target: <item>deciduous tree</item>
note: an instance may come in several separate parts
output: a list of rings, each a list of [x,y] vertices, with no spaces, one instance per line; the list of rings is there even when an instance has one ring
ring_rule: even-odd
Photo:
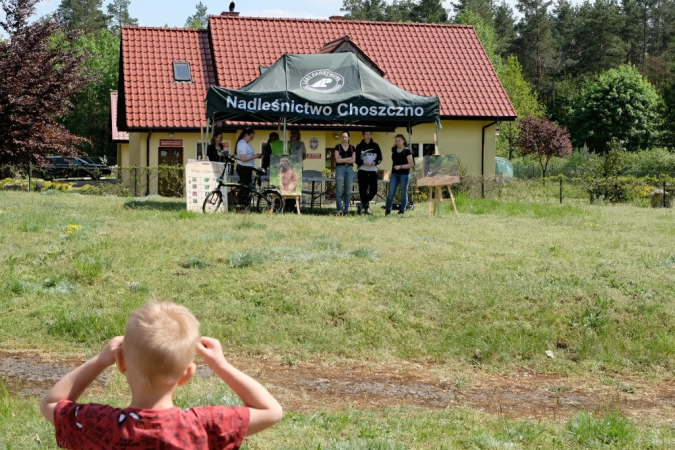
[[[29,24],[29,19],[35,12],[35,6],[38,0],[0,0],[5,16],[4,20],[0,20],[0,26],[8,36],[7,40],[0,43],[0,73],[4,74],[0,88],[0,165],[8,164],[26,166],[31,162],[39,163],[46,154],[72,154],[77,150],[73,147],[85,140],[70,133],[57,119],[68,112],[70,104],[68,100],[93,78],[82,75],[82,64],[85,57],[84,52],[58,45],[58,41],[72,41],[76,36],[69,30],[62,31],[54,17],[48,17]]]
[[[525,156],[532,155],[538,160],[542,169],[542,176],[546,177],[547,166],[552,157],[565,157],[570,155],[572,151],[572,147],[568,131],[543,117],[539,118],[530,117],[523,119],[520,123],[520,134],[518,142],[521,155]]]
[[[88,55],[83,64],[83,74],[97,80],[87,84],[82,91],[71,98],[73,107],[63,120],[64,125],[72,132],[78,136],[85,137],[88,141],[78,147],[91,156],[113,156],[115,152],[115,146],[111,141],[110,112],[110,92],[117,89],[117,84],[119,72],[119,51],[120,47],[119,38],[106,29],[96,34],[83,35],[74,43],[74,47],[85,51]]]
[[[508,95],[518,115],[518,119],[514,122],[504,122],[500,123],[500,133],[497,141],[497,145],[499,153],[512,159],[517,146],[520,133],[520,122],[524,119],[530,117],[541,117],[544,113],[544,109],[538,100],[536,92],[533,91],[530,85],[522,76],[522,68],[515,56],[511,56],[498,73],[500,80]]]
[[[572,111],[572,122],[570,128],[575,145],[582,146],[585,142],[591,150],[597,153],[605,153],[608,149],[609,143],[614,139],[620,141],[629,152],[647,148],[654,143],[660,123],[662,101],[654,88],[638,71],[635,66],[629,64],[603,72],[595,79],[585,83]]]

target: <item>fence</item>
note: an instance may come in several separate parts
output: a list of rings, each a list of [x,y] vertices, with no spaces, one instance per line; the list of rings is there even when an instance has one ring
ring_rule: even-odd
[[[515,179],[508,182],[499,177],[483,177],[471,175],[465,175],[459,184],[453,186],[454,195],[462,194],[472,197],[494,198],[509,201],[559,203],[630,203],[640,206],[671,206],[671,200],[675,186],[675,179],[667,175],[652,177],[621,176],[605,178],[580,177],[574,178],[562,175],[535,179]],[[171,197],[183,197],[185,190],[184,168],[180,166],[161,166],[157,167],[114,167],[112,177],[116,178],[118,187],[112,194],[121,194],[140,197],[155,194]],[[0,178],[12,178],[0,183],[2,189],[15,189],[28,190],[28,174],[14,168],[0,167]],[[416,188],[413,181],[413,201],[418,202],[427,201],[429,192],[427,188]],[[39,188],[33,176],[32,190]],[[449,195],[446,189],[444,195],[447,199]]]

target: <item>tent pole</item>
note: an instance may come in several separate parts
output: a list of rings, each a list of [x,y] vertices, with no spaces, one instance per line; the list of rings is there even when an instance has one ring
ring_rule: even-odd
[[[413,197],[412,182],[412,174],[414,171],[414,165],[415,157],[413,154],[413,168],[410,169],[411,171],[410,175],[411,179],[408,186],[409,194],[409,199],[408,204],[410,205],[414,205]],[[411,148],[413,144],[412,141],[412,126],[410,122],[408,123],[409,145]],[[419,155],[419,151],[418,149],[418,153]],[[411,152],[412,154],[412,149]]]
[[[287,128],[286,127],[287,123],[287,119],[285,116],[283,119],[283,154],[287,154],[287,136],[286,132]]]

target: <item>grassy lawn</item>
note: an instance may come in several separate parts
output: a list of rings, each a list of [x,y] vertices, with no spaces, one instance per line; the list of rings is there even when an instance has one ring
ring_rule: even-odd
[[[516,203],[458,197],[461,218],[456,218],[448,201],[441,217],[428,218],[425,204],[404,217],[385,217],[379,208],[373,217],[340,218],[327,215],[202,215],[187,212],[183,201],[157,198],[129,199],[75,195],[0,192],[0,350],[34,352],[55,357],[90,357],[111,337],[122,333],[128,312],[153,298],[173,300],[190,308],[202,323],[202,333],[222,339],[227,355],[246,355],[284,365],[302,364],[336,365],[361,362],[391,366],[426,362],[453,373],[471,369],[491,374],[526,369],[577,377],[632,376],[654,381],[670,377],[675,361],[675,306],[675,232],[673,211],[630,207]],[[672,448],[675,437],[672,424],[643,422],[612,413],[578,414],[559,421],[514,420],[460,408],[440,410],[402,406],[373,409],[347,409],[312,412],[289,411],[280,425],[248,441],[248,448],[362,449],[437,448]],[[0,392],[0,448],[54,448],[52,430],[38,416],[36,400]],[[211,379],[196,380],[180,400],[183,406],[230,395]],[[111,383],[94,391],[87,399],[125,404],[124,381],[116,375]]]

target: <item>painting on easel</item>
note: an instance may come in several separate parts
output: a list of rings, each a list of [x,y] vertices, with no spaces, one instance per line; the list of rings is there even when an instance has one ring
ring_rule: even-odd
[[[455,155],[432,155],[421,157],[415,159],[415,174],[417,187],[429,187],[429,216],[441,213],[440,203],[443,199],[442,191],[445,186],[452,202],[455,214],[458,218],[459,216],[451,186],[460,182],[459,167],[457,159]]]
[[[432,155],[415,158],[415,174],[418,187],[431,186],[448,186],[452,184],[456,184],[460,182],[458,161],[455,155]]]

